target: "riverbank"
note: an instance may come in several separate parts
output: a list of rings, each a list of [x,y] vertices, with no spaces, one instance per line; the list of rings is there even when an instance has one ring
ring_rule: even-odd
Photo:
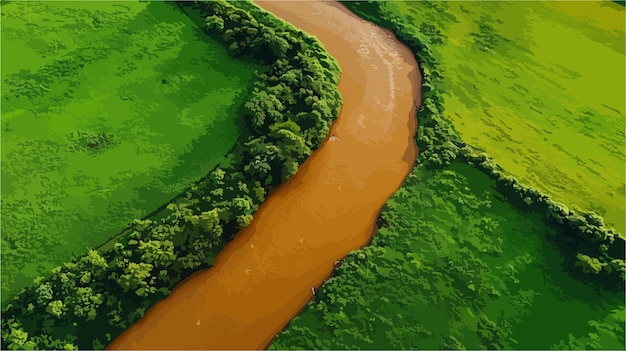
[[[266,347],[274,337],[305,305],[334,268],[334,263],[368,242],[375,228],[374,220],[385,202],[397,190],[412,167],[417,154],[414,136],[417,125],[415,118],[415,101],[419,101],[420,78],[417,64],[411,52],[395,40],[391,34],[355,16],[341,5],[333,2],[258,2],[260,6],[319,39],[343,69],[339,87],[345,103],[324,144],[300,168],[297,174],[293,176],[265,201],[250,224],[218,255],[212,268],[196,274],[179,285],[168,298],[158,303],[146,313],[144,317],[110,344],[108,349],[254,349]]]
[[[349,8],[360,16],[391,30],[416,53],[423,75],[423,108],[417,113],[420,124],[417,138],[420,151],[419,163],[381,211],[380,228],[369,246],[352,252],[317,293],[315,298],[272,343],[270,350],[306,349],[315,350],[453,349],[592,349],[615,350],[624,349],[623,240],[594,214],[576,213],[510,176],[493,159],[464,143],[444,116],[458,113],[446,103],[449,96],[442,81],[451,78],[466,80],[468,73],[450,75],[450,57],[472,57],[467,50],[457,51],[455,55],[436,56],[439,35],[444,38],[450,33],[442,29],[438,18],[451,19],[444,3],[404,3],[430,9],[431,15],[425,17],[410,11],[412,21],[388,10],[403,2],[345,2]],[[467,122],[480,116],[465,113],[458,115]],[[463,3],[466,9],[481,4]],[[485,76],[500,79],[499,75]],[[420,21],[429,23],[420,27]]]

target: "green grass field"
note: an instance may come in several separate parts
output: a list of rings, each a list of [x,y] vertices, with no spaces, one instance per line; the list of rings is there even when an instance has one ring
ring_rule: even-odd
[[[625,223],[624,116],[625,93],[624,40],[624,7],[610,2],[488,2],[476,1],[450,2],[392,1],[380,5],[388,16],[399,16],[406,30],[419,38],[430,37],[429,47],[438,62],[444,83],[434,88],[444,94],[446,115],[467,143],[485,151],[508,172],[527,184],[576,209],[597,212],[622,235]]]
[[[143,217],[171,199],[222,161],[237,139],[241,121],[234,117],[252,82],[255,67],[235,61],[227,55],[226,50],[206,36],[174,5],[161,2],[19,2],[2,4],[2,305],[22,288],[31,285],[35,276],[48,274],[50,269],[101,244],[124,228],[135,218]]]
[[[495,189],[495,184],[483,173],[467,165],[456,162],[447,168],[430,171],[418,168],[385,206],[381,215],[387,224],[376,234],[371,245],[352,253],[337,270],[338,275],[329,279],[318,292],[314,301],[274,340],[271,349],[458,349],[624,349],[624,293],[610,293],[596,290],[564,272],[563,256],[545,237],[555,230],[543,223],[540,215],[518,210],[507,203]]]

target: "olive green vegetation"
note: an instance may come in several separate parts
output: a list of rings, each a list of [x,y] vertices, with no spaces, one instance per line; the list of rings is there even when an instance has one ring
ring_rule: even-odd
[[[626,269],[623,238],[604,224],[601,217],[592,212],[581,215],[505,173],[495,160],[464,142],[446,116],[448,94],[442,89],[446,76],[444,60],[435,56],[433,46],[441,34],[425,30],[418,32],[399,17],[386,12],[389,2],[345,2],[346,6],[362,17],[393,31],[397,37],[413,50],[421,67],[423,79],[423,105],[418,112],[419,126],[417,136],[420,153],[416,166],[402,187],[383,208],[378,224],[379,228],[370,246],[352,252],[317,293],[315,299],[273,342],[272,349],[624,349],[625,301],[624,283]],[[427,6],[443,6],[440,10],[445,14],[446,4],[429,2]]]
[[[562,234],[539,215],[515,208],[496,190],[496,182],[470,165],[455,161],[444,168],[430,170],[420,165],[384,207],[380,229],[369,246],[350,254],[336,270],[336,275],[325,282],[312,303],[274,341],[270,349],[458,349],[624,349],[624,293],[602,290],[563,271],[563,255],[553,242]]]
[[[340,71],[336,63],[315,39],[295,29],[248,2],[198,1],[172,4],[172,15],[184,14],[210,37],[219,42],[233,58],[242,58],[258,67],[252,87],[239,111],[243,121],[238,139],[225,161],[152,216],[134,221],[133,225],[106,244],[54,269],[51,275],[37,278],[34,284],[12,299],[2,313],[1,329],[3,349],[101,349],[143,315],[153,304],[169,295],[174,286],[193,272],[211,266],[215,256],[240,229],[248,224],[267,192],[267,187],[278,185],[296,172],[300,164],[319,146],[339,108],[341,100],[337,87]]]
[[[449,2],[391,1],[381,2],[379,11],[384,18],[394,19],[408,35],[428,40],[428,46],[443,78],[435,88],[445,96],[445,117],[450,120],[465,142],[487,153],[511,175],[575,209],[595,212],[603,216],[606,222],[623,235],[625,222],[625,124],[624,7],[612,2],[563,2],[475,1]]]
[[[209,38],[175,7],[161,2],[10,2],[2,7],[2,306],[22,288],[31,285],[34,278],[104,242],[128,226],[134,218],[143,217],[179,194],[222,161],[237,139],[243,122],[236,112],[251,88],[255,65],[229,58],[226,48]]]

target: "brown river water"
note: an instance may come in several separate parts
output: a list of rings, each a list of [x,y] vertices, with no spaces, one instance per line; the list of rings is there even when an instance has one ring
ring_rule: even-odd
[[[391,33],[357,17],[339,3],[326,1],[257,1],[258,5],[302,30],[317,37],[343,69],[339,85],[344,103],[328,137],[319,149],[310,156],[295,175],[273,192],[260,207],[251,223],[217,256],[213,267],[195,274],[178,285],[170,296],[154,305],[142,318],[113,341],[107,349],[264,349],[273,339],[304,307],[314,296],[314,292],[332,273],[336,261],[341,260],[351,251],[366,245],[375,231],[375,220],[382,206],[399,187],[412,168],[417,155],[415,105],[420,99],[420,77],[417,64],[410,50],[399,43]]]

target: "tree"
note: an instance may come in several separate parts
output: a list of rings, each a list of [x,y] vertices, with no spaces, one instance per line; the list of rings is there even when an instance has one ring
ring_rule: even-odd
[[[221,17],[214,15],[205,18],[206,25],[208,29],[215,30],[220,31],[220,32],[224,31],[224,21]]]
[[[168,240],[149,240],[145,242],[140,240],[138,247],[138,250],[141,255],[141,261],[161,268],[170,266],[176,258],[174,251],[174,244]]]
[[[145,297],[157,290],[153,287],[149,286],[147,279],[151,277],[151,272],[154,267],[152,264],[146,263],[140,263],[130,262],[127,267],[124,268],[123,273],[117,280],[118,285],[126,292],[131,290],[135,290],[136,296]],[[151,278],[149,283],[154,283],[154,277]]]
[[[257,179],[265,185],[270,185],[273,180],[279,178],[275,173],[280,170],[280,149],[275,145],[266,141],[266,137],[262,135],[262,137],[254,139],[245,144],[247,148],[244,154],[244,172],[253,179]]]
[[[46,308],[46,312],[50,314],[59,318],[67,311],[66,305],[60,300],[55,300],[50,302],[49,302]]]
[[[253,130],[258,132],[265,131],[267,126],[273,123],[273,122],[282,120],[282,111],[286,108],[283,104],[276,96],[264,91],[254,91],[251,97],[244,105],[244,111],[248,118]]]
[[[598,274],[606,264],[601,262],[596,258],[592,258],[582,253],[577,253],[577,260],[574,266],[581,267],[583,272],[586,273]]]

